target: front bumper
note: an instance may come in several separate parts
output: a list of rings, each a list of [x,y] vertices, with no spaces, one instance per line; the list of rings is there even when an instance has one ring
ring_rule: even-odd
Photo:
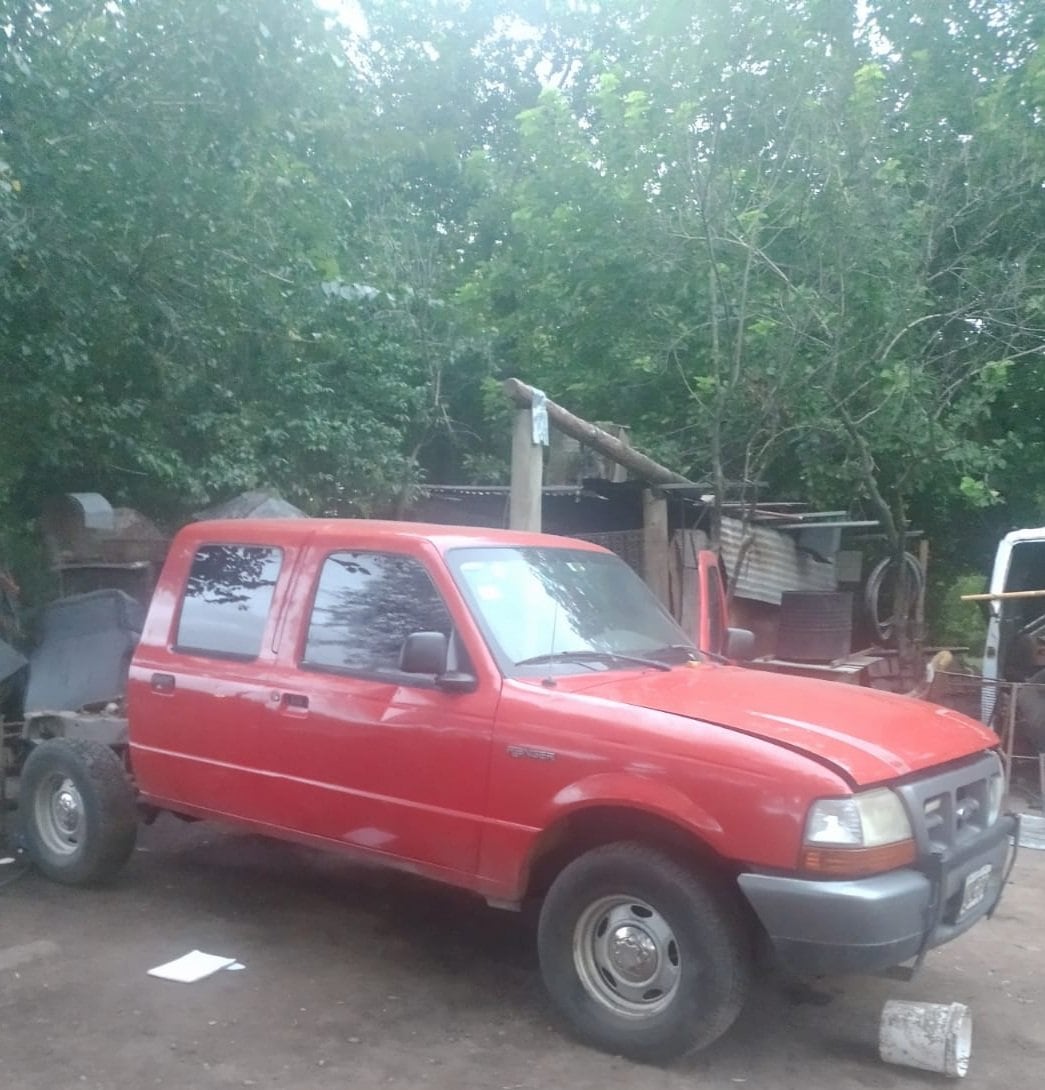
[[[781,962],[794,971],[810,975],[877,972],[920,957],[929,949],[950,941],[993,912],[1001,896],[1008,871],[1009,839],[1018,837],[1018,818],[1008,813],[970,843],[927,856],[924,865],[857,880],[845,881],[808,880],[776,875],[744,873],[737,882],[764,927]],[[991,869],[984,898],[965,913],[960,913],[965,878],[988,864]]]

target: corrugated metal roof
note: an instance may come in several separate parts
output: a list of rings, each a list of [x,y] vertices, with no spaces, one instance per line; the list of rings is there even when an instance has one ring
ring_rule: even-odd
[[[755,540],[746,553],[743,567],[737,579],[735,592],[738,597],[779,605],[784,591],[831,591],[837,589],[835,562],[819,560],[809,553],[799,549],[794,537],[766,526],[757,525],[749,528]],[[723,517],[721,527],[722,551],[728,573],[733,578],[744,533],[744,524],[739,520]]]
[[[196,514],[197,520],[242,519],[303,519],[308,517],[305,513],[273,491],[263,489],[244,492],[229,500],[211,507]]]
[[[428,496],[449,497],[508,496],[510,492],[510,485],[434,485],[429,484],[421,486],[419,492]],[[563,495],[571,497],[586,495],[598,498],[605,498],[579,485],[546,485],[541,488],[544,495]]]
[[[867,520],[840,519],[832,521],[808,522],[792,521],[773,524],[777,530],[806,530],[840,528],[838,529],[852,529],[880,527],[880,520]]]

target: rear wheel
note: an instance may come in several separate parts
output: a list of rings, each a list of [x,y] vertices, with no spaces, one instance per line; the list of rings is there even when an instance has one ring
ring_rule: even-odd
[[[601,1049],[645,1061],[664,1061],[708,1045],[731,1026],[743,1004],[751,974],[750,939],[727,898],[716,887],[664,854],[638,843],[619,843],[592,850],[566,867],[552,884],[541,911],[538,939],[542,976],[556,1006],[581,1038]]]
[[[109,879],[124,865],[134,846],[137,828],[134,791],[118,756],[110,748],[97,743],[79,740],[54,739],[37,744],[26,761],[20,781],[19,806],[22,830],[30,859],[45,876],[67,884],[91,884]]]

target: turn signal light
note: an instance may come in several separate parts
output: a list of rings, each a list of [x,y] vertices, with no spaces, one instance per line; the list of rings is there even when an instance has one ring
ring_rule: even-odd
[[[833,847],[817,845],[807,845],[802,848],[800,859],[800,868],[807,873],[829,878],[851,878],[862,877],[894,870],[914,863],[917,856],[916,845],[913,839],[869,847]]]

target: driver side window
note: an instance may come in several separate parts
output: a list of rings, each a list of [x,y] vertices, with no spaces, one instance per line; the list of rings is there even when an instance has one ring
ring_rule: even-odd
[[[407,635],[422,631],[439,631],[449,636],[453,624],[444,603],[423,565],[416,559],[404,555],[342,551],[328,556],[322,567],[311,614],[302,665],[315,668],[371,676],[393,675],[403,677],[398,667],[400,651]]]

